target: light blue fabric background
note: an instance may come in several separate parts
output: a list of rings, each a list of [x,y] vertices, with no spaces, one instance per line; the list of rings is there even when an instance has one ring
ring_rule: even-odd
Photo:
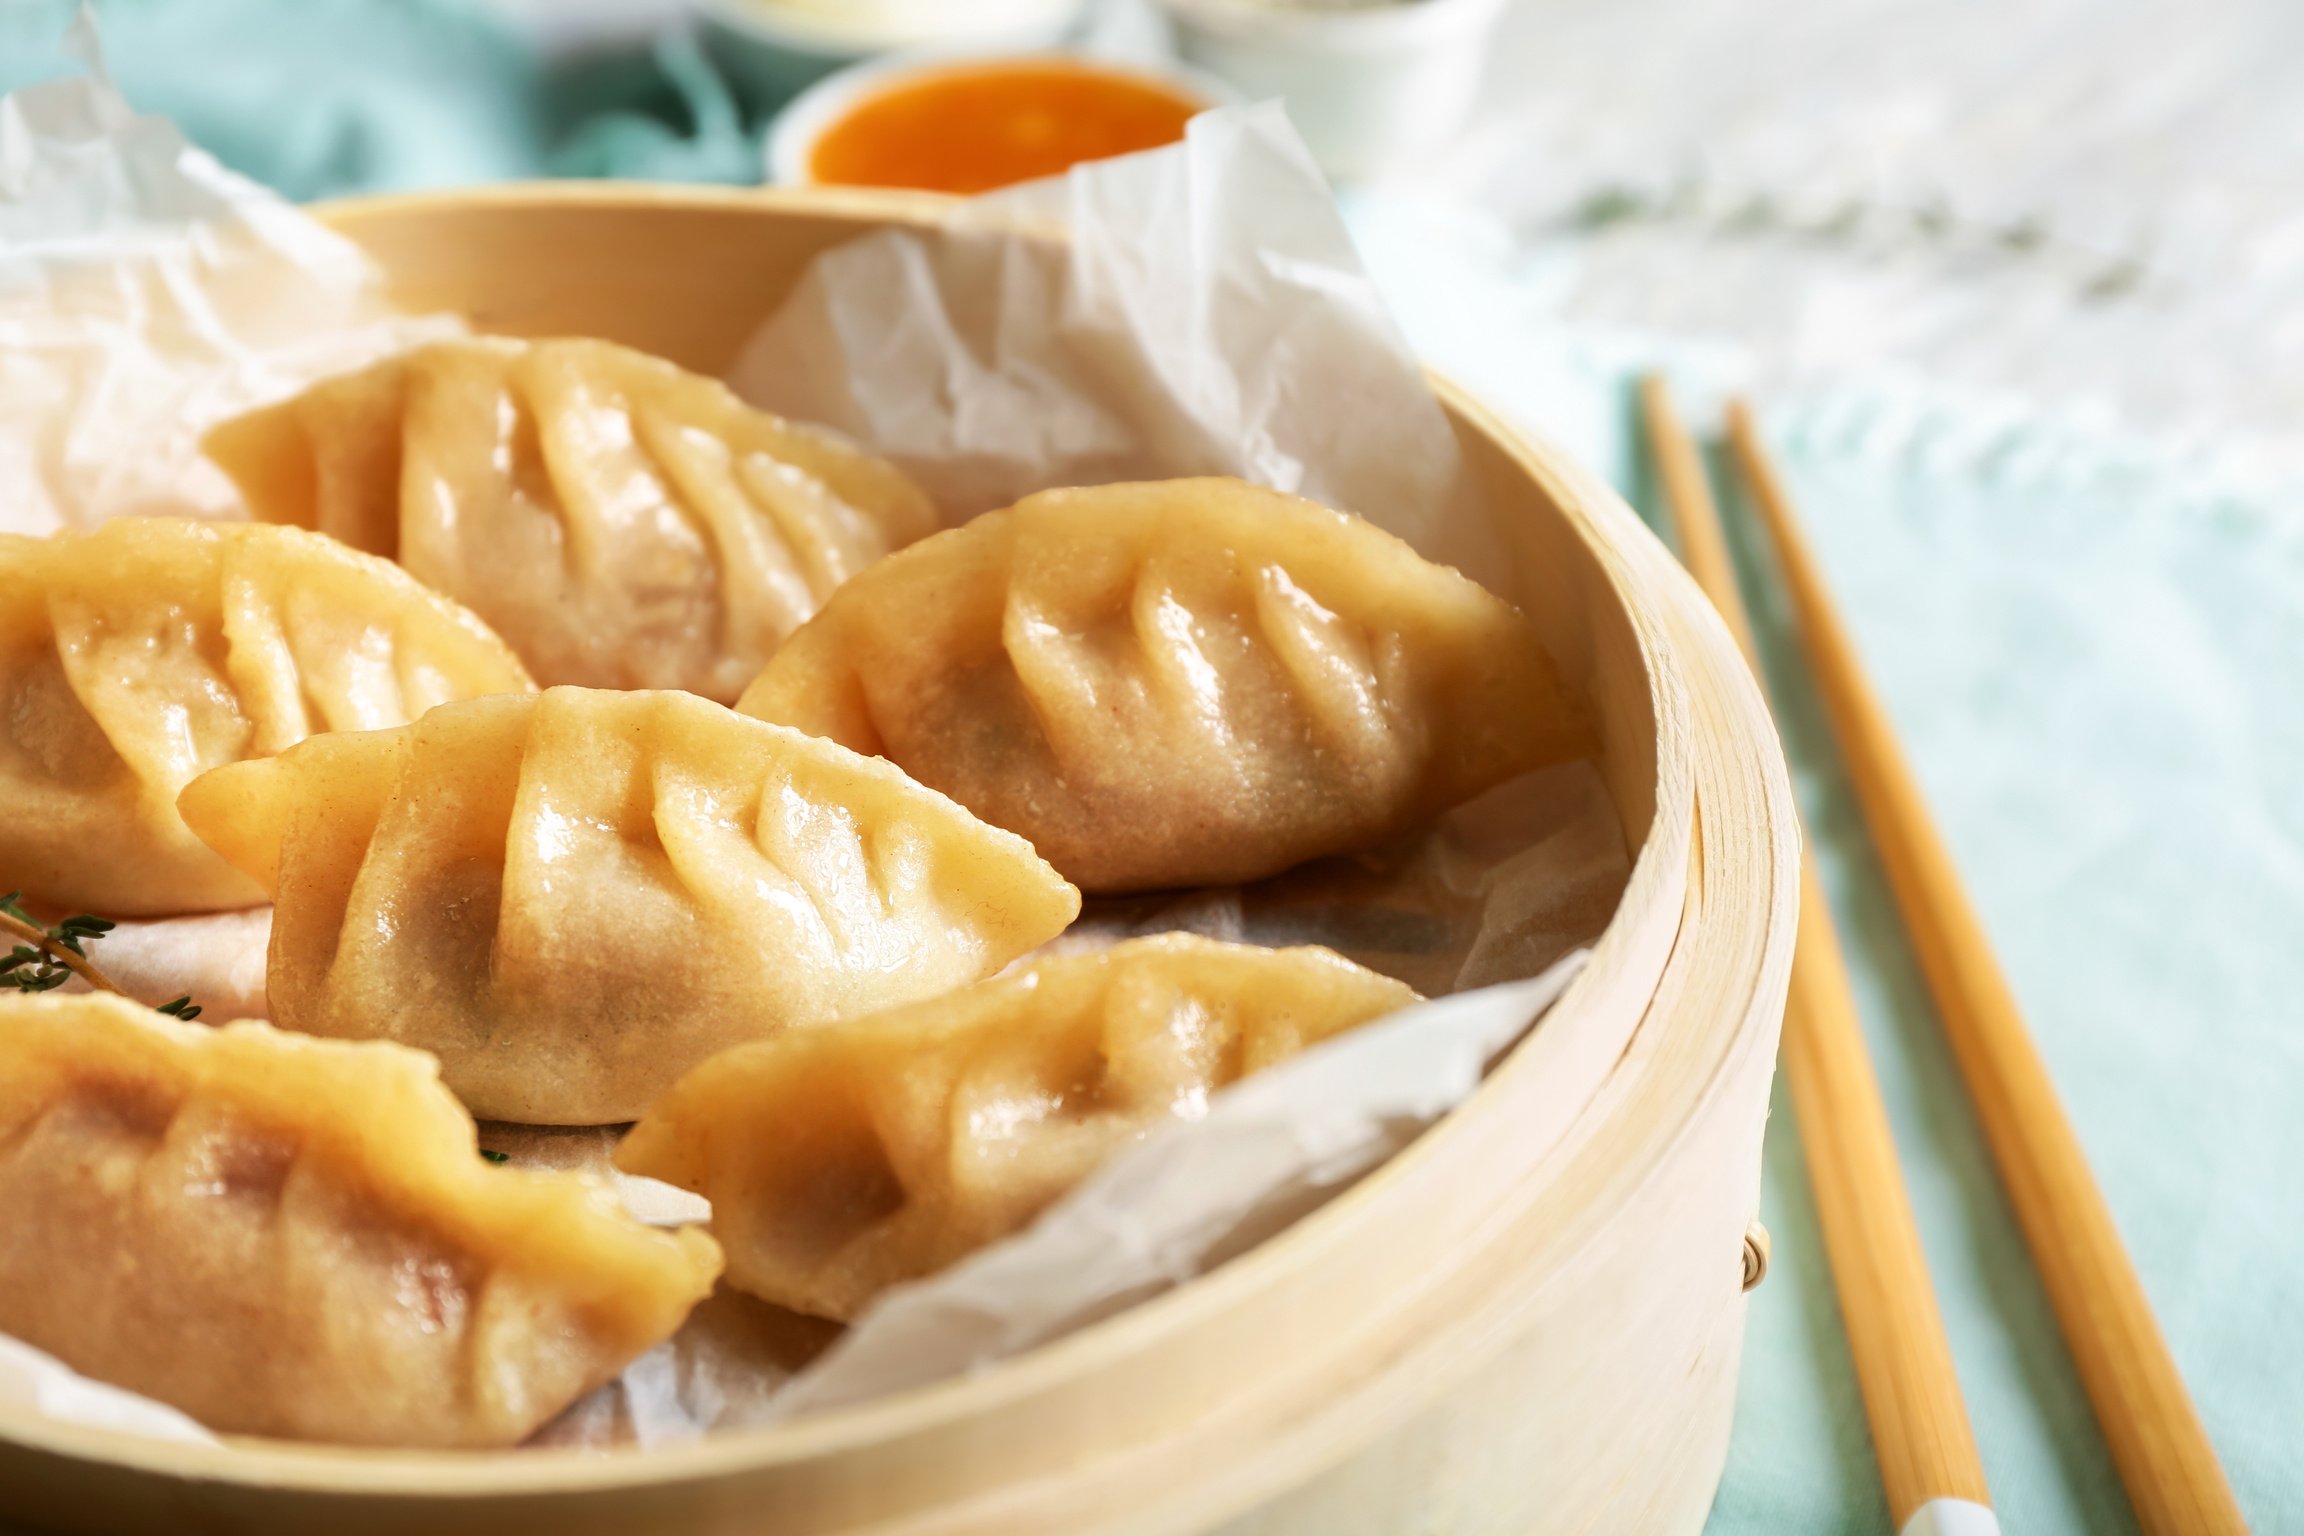
[[[537,53],[514,26],[477,0],[102,0],[97,6],[109,71],[137,109],[167,116],[227,165],[296,199],[561,175],[720,182],[757,181],[762,153],[731,94],[692,38],[674,30],[652,47]],[[0,0],[0,90],[78,70],[61,41],[80,0]]]
[[[2260,1532],[2304,1530],[2304,865],[2304,498],[2218,494],[2194,464],[2001,408],[1882,389],[1774,403],[1768,421],[1822,556],[2007,964],[2247,1511]],[[101,8],[116,73],[132,102],[174,116],[225,160],[298,196],[570,171],[742,180],[757,154],[702,58],[678,42],[649,56],[542,65],[477,9],[441,0],[314,0],[189,4],[112,0]],[[1861,1002],[1998,1504],[2014,1533],[2125,1532],[2134,1527],[1983,1151],[1757,555],[1747,546],[1748,587],[1767,635],[1781,724],[1856,970]],[[1366,201],[1351,210],[1371,263],[1425,352],[1647,500],[1629,424],[1627,383],[1640,367],[1669,364],[1701,404],[1723,361],[1684,345],[1557,326],[1546,315],[1556,272],[1507,260],[1479,226]],[[1788,1107],[1780,1102],[1769,1132],[1763,1214],[1775,1237],[1775,1270],[1753,1298],[1733,1450],[1710,1529],[1723,1535],[1884,1531],[1886,1519]],[[0,0],[0,88],[62,69],[58,0]]]

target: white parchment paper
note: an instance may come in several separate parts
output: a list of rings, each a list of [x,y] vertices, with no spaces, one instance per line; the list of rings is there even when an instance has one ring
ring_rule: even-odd
[[[1195,121],[1187,143],[962,205],[942,227],[869,236],[826,254],[744,352],[732,382],[770,407],[837,426],[921,476],[953,521],[1046,485],[1222,472],[1309,494],[1368,516],[1517,601],[1516,578],[1465,482],[1447,420],[1361,267],[1316,171],[1275,107],[1223,111]],[[1243,887],[1094,903],[1057,949],[1177,928],[1265,944],[1322,943],[1437,996],[1216,1096],[1205,1119],[1162,1127],[1016,1236],[939,1275],[893,1291],[847,1331],[722,1292],[677,1335],[540,1433],[552,1445],[658,1444],[834,1405],[987,1365],[1190,1279],[1331,1198],[1445,1114],[1558,995],[1615,908],[1629,869],[1613,809],[1591,766],[1571,763],[1504,785],[1410,838]],[[96,79],[41,86],[0,103],[0,349],[34,407],[5,427],[0,483],[32,531],[159,507],[235,510],[192,455],[199,427],[454,322],[392,316],[360,254],[127,109]],[[0,1348],[0,1393],[63,1419],[181,1435],[180,1415],[78,1379],[44,1356]],[[111,939],[148,987],[194,971],[241,998],[258,916],[191,930],[158,923]],[[528,1164],[606,1172],[616,1132],[484,1126],[484,1142]],[[693,1197],[628,1179],[625,1199],[645,1219],[677,1223],[703,1214]]]
[[[272,908],[155,919],[125,919],[99,942],[94,958],[124,993],[149,1006],[158,1006],[183,996],[193,997],[210,1020],[269,1019],[266,979]],[[69,989],[80,990],[83,985],[75,978]]]
[[[1364,270],[1325,182],[1276,102],[1203,114],[1178,147],[1086,165],[1067,175],[971,199],[932,231],[889,230],[825,254],[741,355],[729,378],[737,391],[779,413],[832,425],[894,459],[923,482],[955,522],[1048,486],[1213,474],[1234,474],[1355,512],[1470,573],[1493,560],[1496,546],[1464,487],[1454,436],[1405,339]]]
[[[453,317],[412,318],[388,307],[378,272],[356,248],[278,197],[222,167],[162,119],[135,115],[104,76],[91,22],[83,12],[70,40],[91,74],[40,83],[0,97],[0,400],[7,404],[0,444],[0,531],[37,534],[137,511],[236,516],[239,500],[223,474],[198,455],[198,438],[217,421],[413,343],[463,329]]]
[[[64,1422],[95,1425],[166,1440],[194,1443],[211,1442],[215,1437],[197,1423],[176,1410],[139,1395],[81,1377],[50,1356],[6,1335],[0,1335],[0,1405],[30,1408],[50,1418]]]

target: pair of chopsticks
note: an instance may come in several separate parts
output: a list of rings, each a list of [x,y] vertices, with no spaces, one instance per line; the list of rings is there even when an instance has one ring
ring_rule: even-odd
[[[1727,412],[1730,453],[1773,542],[1810,668],[1999,1174],[2133,1508],[2147,1536],[2246,1532],[2246,1525],[2011,990],[1832,602],[1748,407],[1736,401]],[[1892,1517],[1899,1532],[1996,1532],[1986,1481],[1823,888],[1812,855],[1803,854],[1801,920],[1791,972],[1782,1054],[1828,1255]],[[1659,378],[1641,384],[1641,413],[1685,563],[1726,621],[1758,678],[1762,670],[1702,458]]]

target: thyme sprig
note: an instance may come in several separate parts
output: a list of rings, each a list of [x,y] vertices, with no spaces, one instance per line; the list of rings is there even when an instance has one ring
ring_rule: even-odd
[[[22,940],[0,962],[0,985],[27,992],[48,991],[60,986],[75,972],[96,988],[117,993],[123,990],[86,956],[85,942],[110,932],[115,925],[107,920],[87,915],[72,916],[55,925],[44,927],[34,922],[18,903],[21,892],[12,891],[0,899],[0,930]]]
[[[0,958],[0,988],[42,993],[60,987],[75,973],[96,989],[124,995],[124,990],[87,956],[85,944],[111,932],[116,926],[112,921],[86,914],[71,916],[49,927],[37,923],[19,906],[20,891],[12,891],[0,897],[0,932],[21,940]],[[161,1006],[157,1011],[189,1021],[197,1018],[202,1010],[186,995]]]

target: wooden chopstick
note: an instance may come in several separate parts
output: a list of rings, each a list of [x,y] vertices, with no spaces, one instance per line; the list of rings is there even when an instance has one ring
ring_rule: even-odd
[[[1859,1022],[1839,938],[1813,857],[1803,850],[1801,915],[1791,970],[1782,1053],[1821,1227],[1893,1523],[1901,1532],[1919,1509],[1939,1499],[1965,1502],[1971,1529],[1994,1530],[1985,1476],[1897,1157],[1890,1123]],[[1702,460],[1661,379],[1650,377],[1639,387],[1642,416],[1684,562],[1723,618],[1756,676],[1763,678],[1756,648]]]
[[[1771,534],[1810,664],[1867,822],[2005,1188],[2133,1507],[2147,1536],[2246,1531],[2243,1518],[2051,1080],[1885,715],[1861,668],[1746,404],[1734,402],[1727,416],[1732,453]]]

